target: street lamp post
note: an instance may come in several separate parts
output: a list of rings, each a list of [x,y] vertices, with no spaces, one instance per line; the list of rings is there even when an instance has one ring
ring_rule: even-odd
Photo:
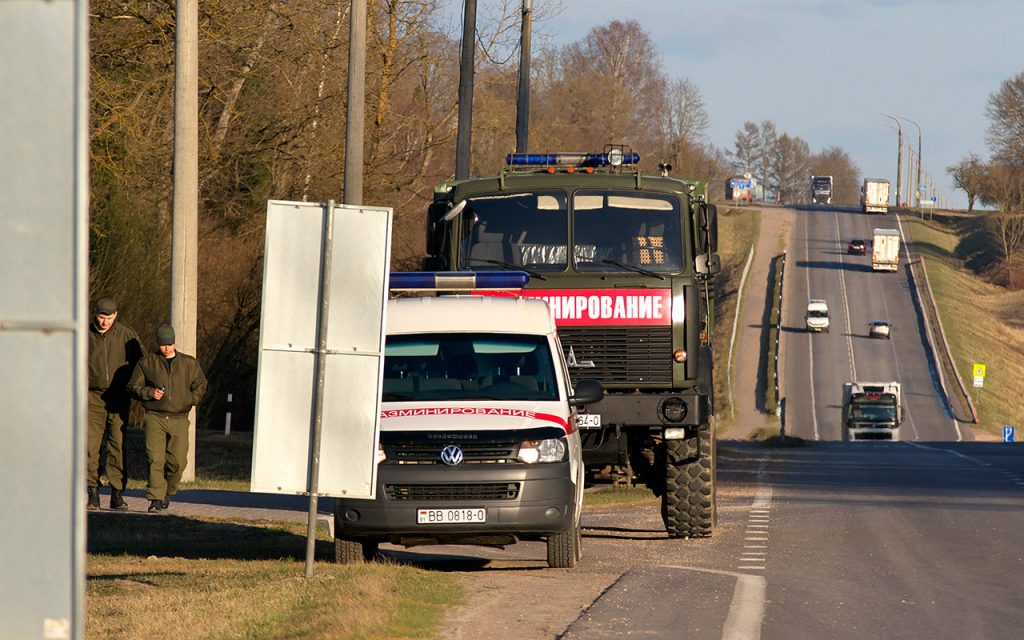
[[[897,117],[911,123],[917,128],[918,134],[917,167],[917,174],[916,178],[917,182],[914,190],[917,201],[917,207],[921,208],[921,193],[920,189],[921,185],[923,159],[922,152],[922,135],[920,126],[914,121],[907,118]]]
[[[893,116],[883,113],[880,114],[891,119],[896,122],[898,133],[898,153],[897,170],[896,193],[896,207],[902,206],[902,153],[903,145],[902,130],[900,120]]]

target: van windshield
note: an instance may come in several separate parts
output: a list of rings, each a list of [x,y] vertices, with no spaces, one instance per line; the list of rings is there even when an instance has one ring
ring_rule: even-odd
[[[382,402],[409,401],[455,400],[552,401],[559,399],[553,361],[546,337],[536,335],[454,333],[389,336],[386,340]]]

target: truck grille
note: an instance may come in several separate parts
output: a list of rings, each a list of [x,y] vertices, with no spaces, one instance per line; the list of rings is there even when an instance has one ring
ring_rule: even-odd
[[[633,385],[672,384],[672,326],[610,327],[579,327],[573,326],[558,328],[560,340],[568,359],[570,347],[577,362],[593,361],[594,368],[572,368],[573,378],[596,378],[606,385],[624,384]]]
[[[519,483],[468,483],[464,484],[417,484],[403,485],[389,484],[384,487],[387,499],[404,501],[411,500],[423,501],[438,500],[514,500],[518,498],[520,487]]]
[[[385,444],[385,451],[388,461],[407,464],[441,464],[440,454],[447,442],[443,443],[400,442]],[[463,453],[463,464],[500,463],[513,462],[518,452],[518,442],[478,443],[457,442]]]

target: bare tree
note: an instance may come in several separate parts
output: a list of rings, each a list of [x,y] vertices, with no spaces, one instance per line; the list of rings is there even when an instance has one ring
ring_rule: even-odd
[[[1003,82],[999,90],[990,96],[986,110],[987,117],[990,121],[987,138],[988,143],[993,152],[993,159],[1005,163],[1016,165],[1024,165],[1024,71]]]
[[[811,154],[808,143],[801,138],[784,134],[778,137],[775,147],[774,161],[771,168],[770,181],[777,195],[778,203],[805,203],[808,198]]]
[[[1024,167],[997,162],[993,162],[988,166],[981,197],[982,201],[995,207],[996,211],[988,217],[988,221],[996,237],[999,241],[1005,267],[1008,287],[1014,288],[1016,284],[1014,266],[1020,259],[1020,253],[1024,246]]]
[[[956,186],[965,191],[968,201],[968,211],[973,211],[975,203],[984,188],[987,167],[980,157],[976,153],[972,153],[955,165],[948,166],[947,171],[953,179]]]
[[[833,193],[832,200],[833,204],[854,205],[859,202],[859,189],[862,181],[860,169],[852,160],[847,152],[838,146],[833,146],[811,156],[809,173],[813,175],[831,175],[833,179]]]

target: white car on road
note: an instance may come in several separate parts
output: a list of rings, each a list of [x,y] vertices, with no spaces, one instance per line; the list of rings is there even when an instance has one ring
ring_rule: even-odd
[[[809,299],[806,314],[806,327],[808,331],[819,332],[829,332],[830,325],[828,307],[827,303],[823,300],[819,299]]]

